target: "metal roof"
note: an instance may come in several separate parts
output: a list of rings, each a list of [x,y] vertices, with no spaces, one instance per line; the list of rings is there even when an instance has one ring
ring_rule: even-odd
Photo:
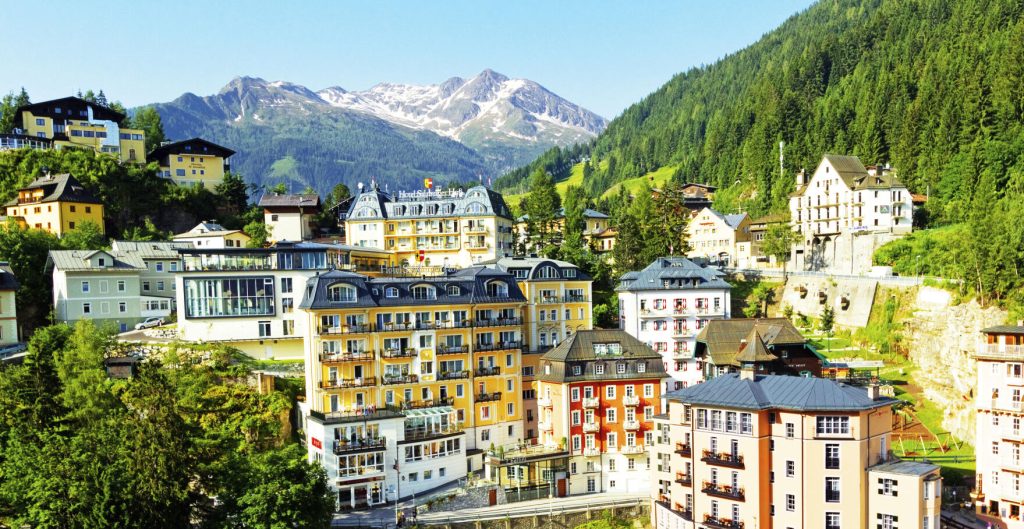
[[[735,362],[746,363],[771,362],[778,359],[775,355],[769,352],[757,329],[754,325],[750,332],[744,340],[740,343],[740,348],[735,357]]]
[[[939,466],[930,463],[914,461],[906,461],[898,460],[877,465],[869,468],[869,471],[874,471],[905,475],[922,476],[939,471]]]
[[[717,270],[701,266],[684,257],[660,257],[639,272],[629,272],[620,277],[620,283],[615,291],[628,291],[633,292],[659,290],[727,289],[732,289],[731,285],[720,278],[722,273]]]
[[[543,373],[537,376],[539,380],[558,382],[592,380],[634,380],[659,379],[667,376],[664,370],[664,365],[661,355],[625,331],[616,329],[608,330],[594,329],[596,330],[580,330],[566,337],[564,341],[544,354],[541,359],[545,364],[550,363],[550,373],[545,366]],[[627,364],[625,373],[618,373],[615,365],[606,366],[602,373],[598,373],[595,367],[604,361]],[[571,374],[565,362],[573,363],[583,368],[580,375]],[[643,371],[639,371],[636,364],[644,363]],[[608,352],[599,353],[599,349]]]
[[[404,192],[393,195],[373,187],[357,195],[345,215],[346,220],[355,221],[390,219],[421,219],[455,217],[489,216],[491,215],[511,219],[511,212],[502,195],[483,186],[475,186],[464,191],[452,190]]]
[[[320,197],[316,194],[266,194],[261,197],[258,205],[261,207],[320,207]]]
[[[164,156],[175,155],[207,155],[218,156],[224,158],[228,158],[233,155],[235,151],[201,138],[193,138],[191,139],[167,143],[160,145],[147,155],[147,161],[151,162],[157,161]]]
[[[807,344],[806,340],[787,318],[768,318],[758,319],[738,318],[725,320],[710,320],[696,336],[696,341],[705,345],[709,356],[716,365],[738,365],[736,356],[743,348],[743,344],[754,330],[762,342],[769,350],[779,345]]]
[[[112,242],[112,250],[115,252],[123,252],[127,254],[133,254],[145,259],[163,259],[176,260],[180,259],[177,249],[185,249],[194,247],[191,242],[157,241],[120,241],[116,240]]]
[[[97,250],[93,251],[81,250],[51,250],[48,255],[47,266],[48,270],[51,266],[62,271],[131,271],[148,269],[145,263],[138,255],[121,252]],[[95,266],[91,264],[90,258],[98,253],[102,253],[111,258],[111,264],[103,267]]]
[[[528,280],[552,281],[557,280],[570,280],[589,281],[593,279],[581,269],[574,264],[560,260],[536,257],[507,256],[482,262],[477,264],[496,268],[510,273],[514,270],[528,269]],[[539,278],[538,274],[543,265],[550,265],[558,271],[558,277],[550,278]],[[565,272],[570,269],[575,271],[573,277],[568,277]]]
[[[610,218],[610,216],[602,212],[589,208],[585,208],[583,212],[583,218],[606,219]],[[555,218],[557,219],[564,218],[565,214],[565,208],[563,207],[556,212]],[[517,222],[524,222],[529,219],[529,215],[524,214],[517,218]]]
[[[1024,326],[1014,325],[1002,325],[998,326],[994,326],[983,329],[981,332],[988,334],[1024,334]]]
[[[60,201],[93,204],[102,204],[100,200],[87,190],[71,174],[44,175],[19,190],[44,189],[44,197],[30,204]],[[7,206],[15,206],[19,204],[18,198],[16,197],[5,204]]]
[[[897,401],[893,398],[881,396],[874,400],[869,398],[865,388],[846,384],[827,379],[808,377],[777,375],[761,375],[745,380],[735,373],[715,377],[709,381],[668,393],[666,399],[702,406],[758,410],[773,409],[792,411],[858,411],[890,406]]]

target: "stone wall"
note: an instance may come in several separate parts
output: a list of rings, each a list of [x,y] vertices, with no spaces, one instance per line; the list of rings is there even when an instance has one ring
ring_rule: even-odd
[[[907,233],[875,232],[848,233],[818,238],[819,244],[806,245],[801,243],[794,245],[792,263],[795,270],[818,271],[839,274],[859,275],[868,273],[872,265],[872,257],[875,251],[884,244],[904,237]]]
[[[782,298],[782,306],[788,305],[792,307],[795,314],[801,314],[811,317],[819,318],[823,309],[828,305],[832,308],[837,325],[848,328],[865,327],[868,322],[879,281],[869,278],[840,278],[797,276],[791,276],[787,279]]]
[[[914,379],[921,387],[925,397],[944,410],[943,427],[960,439],[973,444],[975,425],[974,391],[977,383],[976,364],[973,355],[981,338],[980,329],[1005,323],[1007,316],[1006,312],[994,307],[984,308],[974,301],[953,306],[950,292],[930,287],[921,287],[917,294],[913,317],[905,321],[905,335],[911,361],[920,368]]]
[[[503,488],[497,485],[483,485],[483,486],[454,490],[449,494],[442,495],[438,500],[429,500],[425,508],[421,507],[422,512],[458,511],[463,509],[489,507],[489,495],[491,490],[496,490],[496,505],[505,505],[507,501]]]

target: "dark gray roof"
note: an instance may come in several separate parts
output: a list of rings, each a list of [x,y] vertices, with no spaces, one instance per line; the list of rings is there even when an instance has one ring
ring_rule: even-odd
[[[528,270],[528,280],[538,280],[549,281],[561,279],[575,281],[589,281],[593,279],[581,269],[569,262],[553,259],[534,257],[509,256],[481,262],[477,264],[494,268],[514,274],[514,270]],[[538,275],[543,266],[552,266],[558,271],[558,278],[540,279]],[[565,270],[574,270],[574,277],[568,277]]]
[[[537,379],[557,382],[591,380],[656,379],[666,377],[662,356],[645,344],[623,330],[596,330],[580,330],[566,337],[564,341],[543,355],[542,362],[545,366],[550,365],[550,373],[546,366]],[[614,365],[605,366],[603,373],[598,374],[595,366],[603,361],[614,363],[626,362],[626,373],[618,373]],[[582,368],[580,376],[572,374],[566,363],[574,364]],[[645,366],[641,373],[636,366],[641,363]],[[607,352],[601,354],[597,353],[598,348]]]
[[[756,326],[754,326],[744,341],[740,344],[740,348],[735,357],[735,361],[741,363],[747,363],[770,362],[777,360],[777,357],[769,351],[757,330]]]
[[[935,472],[939,470],[938,466],[927,462],[907,461],[897,460],[870,467],[868,471],[877,471],[904,475],[921,476]]]
[[[316,194],[264,194],[258,205],[261,207],[289,207],[293,208],[306,207],[312,208],[320,206],[320,197]]]
[[[874,400],[869,398],[864,387],[852,386],[829,379],[778,375],[758,375],[752,380],[743,380],[736,372],[716,377],[706,382],[671,392],[666,395],[668,399],[694,405],[755,410],[775,409],[806,412],[851,411],[868,410],[892,405],[897,401],[893,398],[881,396]]]
[[[80,182],[69,174],[59,174],[57,175],[47,175],[40,177],[21,189],[26,190],[43,188],[45,195],[35,203],[52,202],[56,201],[95,204],[101,204],[100,200],[82,186]],[[19,203],[16,197],[4,205],[13,206]]]
[[[442,276],[404,278],[388,277],[370,278],[360,274],[344,271],[331,271],[312,278],[307,282],[306,291],[300,306],[305,309],[344,309],[356,307],[417,306],[453,304],[519,303],[527,301],[511,274],[484,267],[474,267],[455,271]],[[356,302],[340,302],[328,300],[328,288],[340,284],[346,284],[356,288]],[[411,288],[420,285],[434,286],[437,299],[413,299]],[[491,296],[487,294],[487,285],[493,281],[505,282],[508,296]],[[396,297],[387,297],[387,288],[394,288],[398,291]],[[448,286],[458,286],[457,294],[449,294]]]
[[[157,241],[120,241],[116,240],[112,242],[112,250],[116,252],[121,252],[135,255],[144,259],[160,259],[175,260],[180,259],[177,249],[185,249],[194,247],[191,242]]]
[[[744,349],[744,342],[748,340],[752,332],[756,332],[762,344],[770,348],[781,345],[805,344],[807,341],[787,318],[768,318],[756,319],[738,318],[725,320],[710,320],[696,336],[696,341],[705,345],[709,356],[716,365],[738,365],[736,355]]]
[[[998,326],[994,326],[983,329],[981,332],[989,334],[1024,334],[1024,326],[1012,325],[1002,325]]]
[[[709,207],[707,210],[714,215],[725,222],[731,229],[735,230],[744,219],[748,217],[747,213],[731,214],[724,214],[714,209]]]
[[[465,191],[455,190],[399,192],[393,195],[376,188],[371,188],[357,195],[345,215],[347,220],[357,221],[390,218],[404,218],[408,219],[474,216],[496,216],[511,219],[511,212],[502,195],[483,186],[476,186]]]
[[[607,219],[611,216],[596,210],[588,208],[585,208],[583,212],[583,217],[586,218]],[[563,218],[565,215],[565,207],[558,210],[554,218]],[[524,222],[529,219],[529,215],[522,215],[517,218],[517,222]]]
[[[859,158],[855,156],[831,154],[824,154],[821,164],[827,160],[850,190],[904,188],[906,187],[895,176],[894,172],[884,172],[880,170],[873,176],[869,175],[868,171]],[[810,183],[808,183],[798,189],[794,194],[798,196],[803,194]]]
[[[18,290],[19,284],[8,262],[4,261],[0,261],[0,291],[9,291]]]
[[[703,289],[731,289],[731,285],[720,278],[722,273],[717,270],[701,266],[684,257],[660,257],[639,272],[629,272],[620,277],[620,283],[615,291],[628,291],[633,292],[659,290]]]

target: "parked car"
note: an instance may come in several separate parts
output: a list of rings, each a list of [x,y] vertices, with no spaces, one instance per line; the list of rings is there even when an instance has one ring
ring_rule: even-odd
[[[139,330],[156,327],[164,325],[165,321],[163,318],[157,317],[151,317],[135,325],[135,330]]]

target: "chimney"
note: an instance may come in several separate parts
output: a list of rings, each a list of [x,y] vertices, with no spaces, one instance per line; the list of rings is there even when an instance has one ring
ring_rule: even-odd
[[[802,169],[796,173],[796,180],[797,188],[806,184],[806,169]]]
[[[880,395],[879,386],[876,384],[871,384],[866,387],[867,396],[870,400],[874,401],[879,399]]]
[[[748,380],[752,381],[755,380],[755,364],[751,362],[745,362],[741,364],[739,372],[739,376],[740,380]]]

